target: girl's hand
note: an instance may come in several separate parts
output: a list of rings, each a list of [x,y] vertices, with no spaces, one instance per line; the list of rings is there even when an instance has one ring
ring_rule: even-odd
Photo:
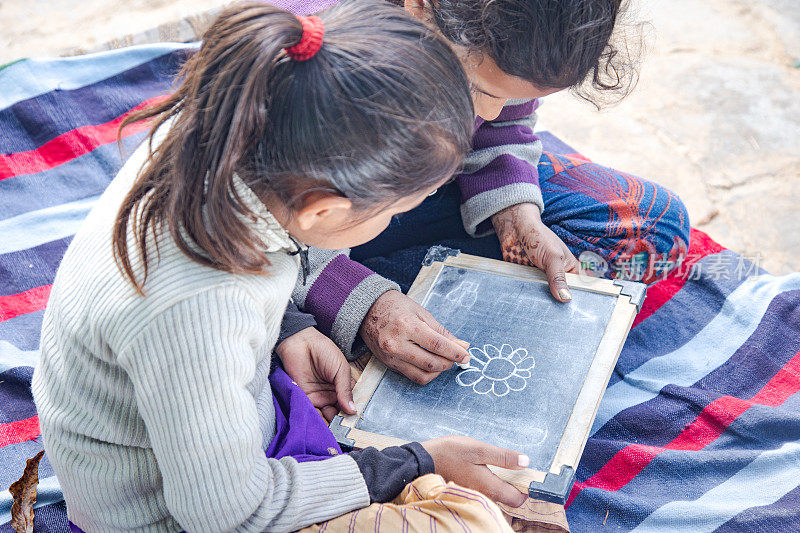
[[[352,390],[355,383],[351,376],[349,363],[334,342],[314,328],[309,327],[285,339],[275,350],[282,362],[286,372],[292,379],[308,396],[314,406],[321,410],[323,417],[330,422],[340,409],[350,415],[356,412],[352,394]]]
[[[423,307],[407,296],[397,291],[392,290],[385,293],[377,299],[368,312],[359,329],[359,333],[372,353],[389,368],[402,374],[420,385],[426,385],[443,371],[452,367],[454,362],[466,362],[469,358],[469,353],[466,348],[467,343],[458,340],[449,332]]]
[[[565,302],[571,301],[571,294],[566,281],[565,272],[578,273],[578,262],[564,242],[541,221],[539,207],[531,203],[523,203],[509,207],[493,216],[492,221],[499,239],[504,259],[509,262],[541,268],[547,275],[551,293],[558,301]]]
[[[433,458],[436,473],[443,477],[448,481],[452,481],[465,487],[479,491],[494,501],[503,503],[512,507],[519,507],[527,500],[528,496],[492,473],[486,465],[492,465],[508,469],[521,470],[528,466],[529,458],[523,454],[484,443],[466,436],[447,436],[420,443]]]

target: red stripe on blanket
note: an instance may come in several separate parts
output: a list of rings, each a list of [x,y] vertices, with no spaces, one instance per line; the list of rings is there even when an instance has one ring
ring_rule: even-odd
[[[648,289],[646,297],[641,309],[634,321],[632,327],[636,326],[654,313],[677,293],[685,284],[692,266],[707,256],[726,250],[703,232],[692,228],[690,235],[690,247],[682,267],[664,279],[656,283]]]
[[[9,445],[36,439],[40,434],[40,430],[38,416],[34,416],[30,418],[4,424],[0,424],[0,447],[4,447]]]
[[[760,405],[774,407],[781,405],[790,397],[800,391],[800,351],[784,367],[780,369],[765,386],[749,400],[726,396],[721,397],[711,403],[674,439],[664,447],[649,446],[636,444],[629,445],[618,452],[594,475],[585,481],[574,485],[566,506],[568,507],[583,489],[592,487],[608,491],[620,490],[638,475],[657,455],[666,450],[699,451],[713,442],[742,414],[753,405]]]
[[[129,115],[146,107],[163,101],[168,96],[162,95],[147,100],[116,118],[103,124],[82,126],[58,136],[37,149],[5,155],[0,154],[0,180],[20,175],[38,173],[56,167],[88,153],[99,147],[116,141],[118,129],[121,124]],[[124,130],[123,139],[145,130],[151,126],[148,121],[132,124]]]
[[[17,316],[41,310],[45,308],[48,299],[51,291],[52,285],[46,285],[44,286],[36,287],[24,292],[12,295],[0,296],[0,322],[12,319]]]

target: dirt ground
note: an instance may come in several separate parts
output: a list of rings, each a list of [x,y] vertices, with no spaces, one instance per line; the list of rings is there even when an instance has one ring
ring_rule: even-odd
[[[647,34],[647,47],[638,88],[622,103],[601,113],[568,94],[554,94],[542,108],[540,116],[549,128],[597,162],[657,181],[677,191],[688,207],[692,223],[727,247],[760,261],[761,265],[776,275],[800,270],[800,96],[800,2],[789,0],[640,0],[635,3],[637,19],[650,21],[652,27]]]
[[[539,114],[547,127],[597,162],[658,181],[676,191],[687,204],[693,224],[729,248],[759,260],[762,266],[777,274],[800,270],[800,4],[796,0],[633,0],[632,15],[651,24],[646,33],[647,50],[637,90],[621,104],[599,113],[567,93],[548,97]],[[28,56],[55,55],[68,49],[90,50],[123,35],[134,34],[217,7],[225,2],[215,0],[0,0],[0,64]]]

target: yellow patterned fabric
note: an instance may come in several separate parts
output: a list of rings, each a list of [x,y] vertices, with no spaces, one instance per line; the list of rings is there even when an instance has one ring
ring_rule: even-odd
[[[384,504],[373,504],[365,508],[345,514],[334,519],[302,529],[301,533],[325,533],[384,532],[391,533],[434,532],[438,533],[459,532],[495,532],[510,533],[514,531],[496,504],[478,492],[461,487],[453,483],[445,483],[441,475],[429,474],[417,479],[407,485],[403,491],[393,502]]]

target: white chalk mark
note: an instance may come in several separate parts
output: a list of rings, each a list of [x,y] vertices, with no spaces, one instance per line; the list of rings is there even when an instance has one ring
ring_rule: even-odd
[[[448,301],[466,308],[472,308],[477,301],[478,295],[478,283],[467,281],[462,281],[459,285],[448,293],[445,297]]]
[[[527,381],[530,377],[535,364],[534,358],[529,356],[527,348],[514,348],[508,344],[504,344],[498,349],[495,345],[487,344],[483,348],[471,347],[469,351],[471,356],[469,368],[461,371],[456,377],[456,382],[462,387],[471,387],[476,394],[485,395],[491,393],[497,397],[504,397],[512,391],[522,391],[527,385]]]

